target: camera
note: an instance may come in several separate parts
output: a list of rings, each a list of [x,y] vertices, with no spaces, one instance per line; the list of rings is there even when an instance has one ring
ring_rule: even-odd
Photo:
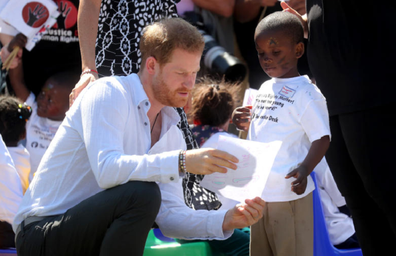
[[[192,12],[186,12],[184,19],[186,20],[196,27],[204,38],[205,46],[201,60],[201,64],[207,69],[209,73],[220,78],[224,78],[225,81],[234,82],[242,81],[245,77],[247,73],[247,67],[236,57],[227,52],[223,47],[219,45],[215,39],[207,32],[206,28],[202,22],[202,17],[198,13]]]

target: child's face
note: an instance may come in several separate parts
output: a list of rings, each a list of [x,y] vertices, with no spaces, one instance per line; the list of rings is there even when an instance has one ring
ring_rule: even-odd
[[[49,79],[46,83],[39,94],[37,98],[37,112],[38,116],[51,119],[57,121],[63,120],[65,114],[68,109],[68,96],[69,94],[66,89],[58,85]]]
[[[255,36],[255,42],[259,60],[261,67],[268,76],[278,78],[289,78],[299,76],[297,67],[298,59],[304,54],[304,45],[302,42],[297,44],[293,43],[291,37],[281,31],[264,31]]]

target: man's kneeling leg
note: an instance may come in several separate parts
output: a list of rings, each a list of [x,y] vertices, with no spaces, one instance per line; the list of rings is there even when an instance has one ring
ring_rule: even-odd
[[[17,245],[18,255],[124,255],[143,255],[146,238],[158,212],[161,201],[161,195],[157,184],[152,182],[131,181],[127,183],[98,193],[74,206],[63,214],[46,218],[43,220],[24,226],[17,236]]]

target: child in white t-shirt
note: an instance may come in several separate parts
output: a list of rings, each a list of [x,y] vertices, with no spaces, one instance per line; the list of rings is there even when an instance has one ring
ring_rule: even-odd
[[[276,12],[264,18],[258,25],[255,34],[255,42],[261,67],[272,79],[262,84],[256,96],[253,106],[237,108],[233,114],[233,121],[239,129],[249,130],[247,139],[264,143],[276,141],[281,141],[282,145],[276,157],[270,172],[262,197],[266,202],[263,219],[251,227],[251,255],[301,255],[308,256],[313,255],[313,210],[311,193],[314,189],[314,183],[309,175],[323,158],[330,142],[330,135],[328,113],[325,99],[318,88],[305,76],[300,76],[297,67],[298,59],[304,54],[303,29],[299,19],[290,13],[282,12]]]
[[[12,229],[11,225],[16,214],[23,197],[22,187],[19,176],[16,170],[12,159],[3,140],[0,134],[0,202],[0,249],[3,249],[11,247],[15,247],[14,239],[15,235]]]
[[[26,136],[26,123],[31,115],[32,110],[31,107],[23,103],[15,97],[8,96],[0,96],[0,134],[1,134],[13,161],[15,167],[20,177],[24,194],[29,184],[28,178],[30,171],[30,156],[28,152],[21,142]]]
[[[231,119],[231,115],[237,103],[237,96],[240,90],[240,84],[234,84],[223,81],[218,81],[207,78],[203,78],[195,84],[192,94],[191,106],[184,107],[187,115],[194,123],[191,128],[194,138],[201,147],[213,147],[213,141],[217,141],[218,135],[236,137],[236,135],[229,133],[228,129]],[[210,246],[217,251],[226,255],[230,255],[249,256],[250,232],[248,227],[243,229],[236,229],[230,238],[223,240],[207,240]],[[205,197],[208,199],[203,201],[193,200],[194,209],[205,209],[205,204],[209,203],[210,199],[206,194],[201,195],[197,194],[202,190],[198,187],[192,187],[193,198],[200,197]],[[240,202],[223,197],[218,194],[217,196],[221,202],[221,206],[217,209],[231,209]],[[177,240],[183,243],[190,241]]]
[[[65,114],[69,107],[69,95],[74,86],[79,81],[79,75],[77,72],[67,71],[55,74],[48,78],[37,97],[26,87],[21,74],[22,70],[20,65],[9,74],[13,76],[13,82],[12,87],[17,97],[32,107],[32,114],[26,126],[27,133],[26,138],[26,147],[30,154],[31,171],[29,178],[29,183],[33,178],[33,176],[37,169],[42,157],[56,133],[65,116]]]

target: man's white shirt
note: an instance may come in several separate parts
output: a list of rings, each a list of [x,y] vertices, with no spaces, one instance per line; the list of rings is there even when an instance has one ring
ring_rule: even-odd
[[[178,158],[180,150],[185,150],[186,146],[183,135],[177,126],[180,118],[176,110],[170,107],[165,107],[161,110],[162,120],[162,128],[159,141],[151,148],[150,122],[147,113],[151,105],[140,81],[136,73],[125,77],[111,77],[101,79],[87,87],[81,94],[68,112],[62,124],[59,128],[50,146],[44,155],[37,172],[24,197],[13,226],[14,230],[27,216],[48,216],[61,214],[85,199],[105,189],[134,180],[159,182],[163,200],[156,222],[164,233],[170,236],[190,239],[209,238],[217,238],[224,239],[232,233],[223,234],[222,227],[225,211],[195,211],[187,207],[184,202],[181,181],[178,170]],[[209,226],[202,226],[204,222]]]

